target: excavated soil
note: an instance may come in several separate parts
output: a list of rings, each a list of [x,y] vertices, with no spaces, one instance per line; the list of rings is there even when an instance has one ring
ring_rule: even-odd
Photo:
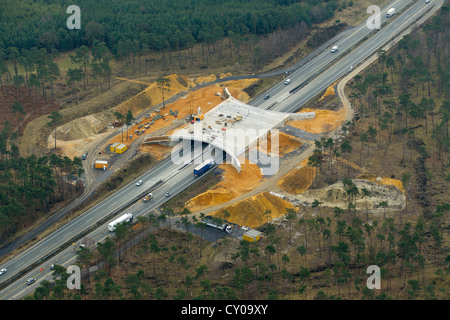
[[[356,209],[359,210],[383,211],[383,208],[379,207],[378,204],[383,201],[387,201],[388,205],[387,210],[402,210],[405,206],[405,195],[400,189],[393,185],[386,185],[362,179],[354,179],[353,181],[359,190],[366,188],[371,194],[371,196],[364,198],[360,195],[357,196],[356,203]],[[345,191],[344,186],[342,182],[339,182],[322,189],[312,189],[304,191],[302,194],[297,196],[297,199],[311,204],[315,200],[322,202],[321,206],[334,207],[339,207],[346,210],[348,206],[348,196]]]
[[[255,228],[271,220],[286,214],[286,208],[293,209],[294,207],[291,203],[267,192],[263,192],[254,196],[244,199],[222,209],[214,212],[211,214],[212,216],[223,217],[223,211],[225,210],[231,215],[225,219],[230,222],[235,223],[241,226],[247,226],[253,228]],[[263,214],[268,210],[272,211],[267,215]]]
[[[242,169],[240,173],[230,164],[222,164],[218,167],[223,170],[223,180],[211,189],[193,198],[186,203],[186,208],[193,212],[201,211],[203,209],[227,202],[252,190],[260,183],[262,183],[263,179],[260,168],[256,164],[250,163],[242,163]]]
[[[311,168],[307,166],[308,159],[303,160],[296,168],[287,174],[278,181],[278,186],[281,190],[289,193],[294,195],[302,193],[310,187],[314,180],[315,174],[315,168]]]
[[[341,123],[346,119],[346,111],[343,107],[336,111],[328,110],[324,109],[304,108],[298,113],[310,112],[315,111],[315,118],[312,119],[288,121],[286,124],[299,129],[315,134],[328,133],[338,128]]]
[[[153,82],[145,90],[115,107],[103,112],[76,119],[62,126],[57,128],[57,145],[61,147],[64,155],[80,155],[79,146],[103,137],[103,133],[111,133],[113,129],[109,126],[115,119],[114,114],[115,110],[125,115],[130,110],[135,115],[154,105],[162,102],[162,92]],[[174,102],[161,109],[159,114],[164,116],[157,120],[146,130],[145,135],[161,130],[169,131],[161,134],[170,134],[175,128],[186,124],[182,119],[193,113],[197,113],[199,106],[204,114],[223,101],[223,87],[227,87],[233,96],[242,101],[247,101],[250,97],[241,90],[255,81],[255,79],[244,79],[246,80],[231,81],[206,87],[188,94]],[[122,134],[117,135],[106,143],[105,147],[110,144],[117,142],[125,143],[128,147],[140,136],[134,134],[139,125],[150,121],[158,113],[149,113],[143,121],[139,124],[135,124],[128,129],[128,135],[125,127],[122,142]],[[186,91],[189,84],[196,85],[183,76],[175,75],[165,77],[170,80],[168,88],[164,90],[165,100],[181,91]],[[144,152],[151,150],[156,151],[157,156],[163,151],[158,148],[149,149],[145,146]],[[52,133],[48,139],[49,145],[54,138]],[[169,112],[177,113],[176,117]]]
[[[276,135],[272,138],[271,133],[268,133],[266,143],[258,144],[258,151],[266,154],[270,154],[273,156],[279,156],[281,157],[301,147],[303,144],[300,140],[291,135],[289,135],[283,132],[275,131]]]

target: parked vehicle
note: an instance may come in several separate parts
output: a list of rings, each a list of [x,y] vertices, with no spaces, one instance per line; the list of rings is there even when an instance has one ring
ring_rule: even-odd
[[[200,220],[200,222],[205,224],[209,227],[216,229],[217,229],[224,232],[231,233],[231,226],[226,223],[219,224],[215,221],[214,221],[213,217],[209,216],[206,216],[204,219]]]

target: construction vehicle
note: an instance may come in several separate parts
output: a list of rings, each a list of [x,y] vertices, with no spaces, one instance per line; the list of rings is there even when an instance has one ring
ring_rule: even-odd
[[[194,169],[194,174],[195,176],[199,176],[206,172],[209,169],[214,165],[214,159],[209,159],[207,160],[195,168]]]
[[[215,221],[214,220],[212,216],[206,216],[204,219],[200,220],[200,222],[205,224],[209,227],[219,230],[224,232],[231,233],[231,226],[226,223],[219,224]]]
[[[133,218],[133,215],[130,213],[126,213],[128,214],[123,215],[115,220],[108,224],[108,230],[112,232],[116,229],[117,225],[124,222],[131,222]]]
[[[150,193],[142,199],[142,203],[143,201],[144,203],[148,202],[153,199],[153,195],[154,194]]]

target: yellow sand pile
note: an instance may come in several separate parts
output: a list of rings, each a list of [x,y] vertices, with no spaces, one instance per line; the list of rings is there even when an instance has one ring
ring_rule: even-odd
[[[199,83],[215,81],[217,78],[215,74],[211,74],[206,76],[196,78],[195,81],[195,83]]]
[[[231,215],[225,219],[231,222],[242,226],[247,226],[255,228],[275,218],[286,214],[286,208],[294,208],[294,206],[289,202],[267,192],[263,192],[256,195],[237,202],[213,213],[211,215],[223,218],[223,210],[225,210]],[[268,210],[272,212],[267,215],[263,214]]]
[[[296,128],[315,134],[323,133],[327,133],[332,131],[336,129],[344,120],[346,116],[346,112],[344,108],[334,111],[323,109],[317,109],[303,108],[299,113],[315,111],[315,118],[311,119],[303,120],[298,120],[288,121],[287,124]]]
[[[370,174],[362,174],[356,177],[358,179],[363,179],[371,181],[376,183],[380,185],[392,185],[396,187],[403,192],[404,192],[403,186],[401,180],[396,179],[392,178],[382,177],[377,177],[376,175]]]
[[[324,94],[318,101],[320,101],[326,97],[328,96],[335,95],[335,91],[334,88],[337,83],[337,80],[336,82],[329,86]]]
[[[186,207],[193,212],[199,211],[203,209],[227,202],[252,190],[262,181],[262,176],[260,168],[256,164],[250,163],[245,164],[242,160],[242,169],[240,173],[230,164],[222,164],[218,167],[224,170],[223,175],[223,180],[211,189],[193,198],[186,203]]]
[[[282,132],[278,132],[278,134],[272,138],[271,134],[269,133],[266,141],[260,141],[258,145],[258,151],[266,154],[270,154],[274,155],[283,156],[301,147],[303,143],[299,141],[299,140],[292,136]]]
[[[314,180],[315,174],[315,169],[307,166],[308,159],[303,160],[296,168],[287,174],[278,181],[278,187],[282,190],[291,194],[298,194],[303,192],[308,189]]]
[[[116,107],[117,111],[125,115],[130,109],[134,115],[137,114],[146,108],[150,106],[158,104],[163,102],[162,91],[157,85],[156,82],[151,84],[143,91],[132,98],[122,103]],[[165,86],[164,91],[164,100],[168,100],[167,99],[181,91],[184,91],[188,89],[188,81],[187,77],[173,74],[166,77],[165,78],[169,80],[169,83]]]
[[[227,78],[225,77],[230,77],[233,75],[229,72],[225,73],[220,73],[219,78],[220,79]]]

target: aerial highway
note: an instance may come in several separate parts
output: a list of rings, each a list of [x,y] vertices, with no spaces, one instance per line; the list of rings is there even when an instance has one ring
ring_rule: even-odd
[[[192,173],[196,164],[181,165],[172,163],[170,157],[157,164],[148,172],[66,224],[4,263],[0,267],[9,270],[0,277],[0,285],[14,279],[0,291],[0,299],[19,299],[31,292],[41,280],[50,278],[50,265],[55,263],[67,266],[76,262],[76,250],[84,238],[92,239],[94,244],[102,240],[110,234],[106,226],[114,217],[104,218],[120,208],[131,199],[138,197],[143,191],[153,186],[162,180],[162,184],[152,191],[155,200],[145,203],[138,201],[131,204],[123,212],[131,212],[135,217],[147,214],[196,181],[197,179]],[[415,3],[405,0],[397,0],[382,9],[381,20],[386,23],[385,11],[394,6],[398,13],[393,17],[388,19],[388,23],[379,30],[369,30],[364,23],[350,30],[333,45],[338,45],[339,49],[335,54],[330,52],[331,47],[323,49],[312,59],[287,75],[292,82],[285,86],[284,80],[249,103],[254,106],[278,111],[293,112],[348,72],[351,65],[355,66],[375,52],[399,32],[435,5],[442,4],[442,0],[434,0],[427,6],[424,0]],[[32,277],[36,279],[35,283],[28,286],[25,280]],[[304,84],[297,92],[289,93],[292,88]],[[143,180],[143,185],[136,186],[137,180]],[[372,36],[362,42],[370,32],[374,32]],[[56,254],[52,254],[59,250],[65,244],[65,249]],[[99,225],[96,229],[90,230],[91,226]],[[267,94],[271,96],[267,99],[262,98]],[[166,192],[171,193],[167,198]]]

